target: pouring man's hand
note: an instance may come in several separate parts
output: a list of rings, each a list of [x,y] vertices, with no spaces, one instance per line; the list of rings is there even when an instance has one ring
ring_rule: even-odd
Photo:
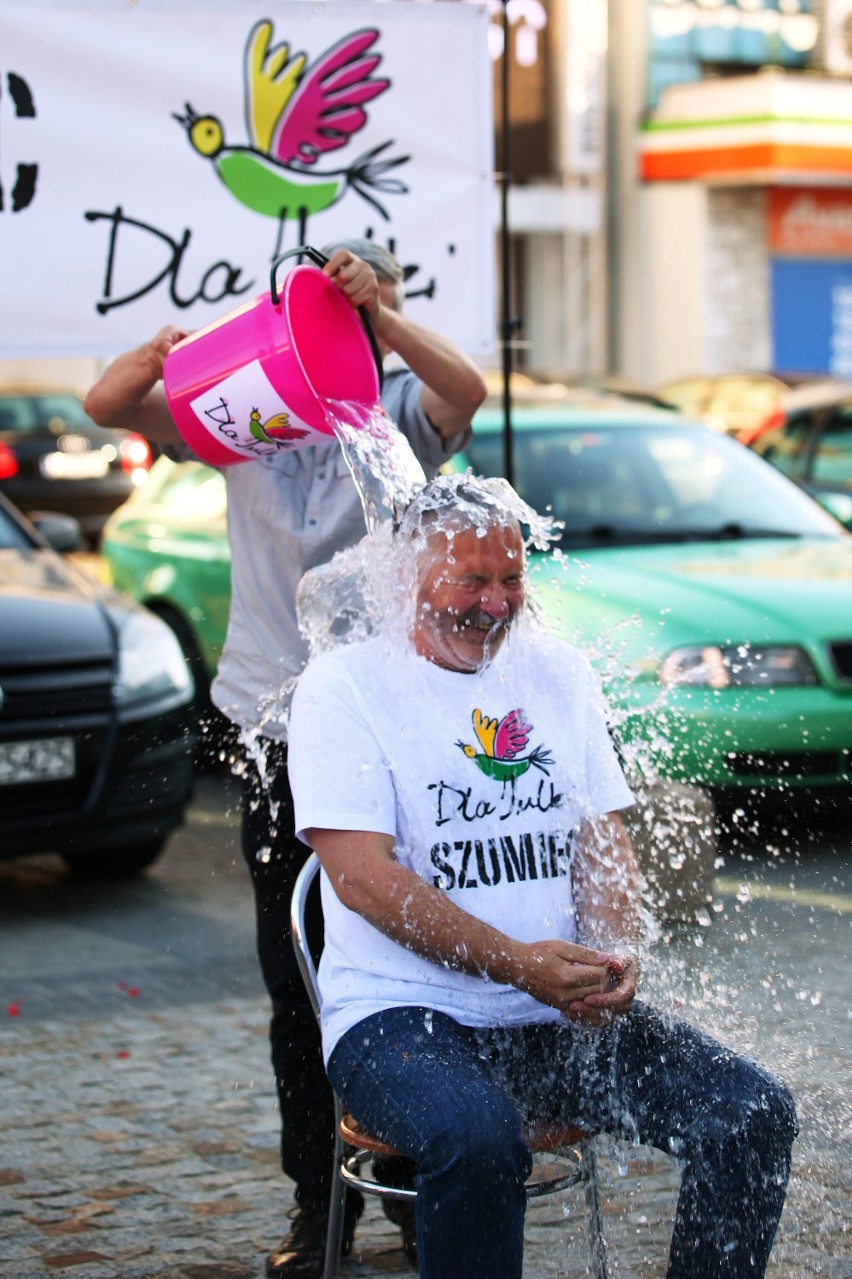
[[[153,442],[179,446],[183,441],[171,415],[162,381],[166,358],[176,344],[188,336],[187,332],[169,323],[140,346],[117,357],[88,391],[82,407],[94,422],[105,428],[121,428],[133,430]]]
[[[346,248],[336,250],[322,269],[354,307],[364,306],[371,318],[377,313],[381,305],[378,280],[372,267]]]
[[[157,379],[161,378],[163,366],[166,357],[174,346],[188,336],[187,332],[169,323],[158,331],[148,344],[154,362],[157,366]]]

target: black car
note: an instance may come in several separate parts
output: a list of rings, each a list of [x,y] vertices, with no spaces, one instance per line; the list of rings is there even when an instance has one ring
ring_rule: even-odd
[[[94,544],[108,515],[146,478],[151,462],[151,448],[141,436],[122,430],[105,430],[95,425],[84,411],[80,397],[73,391],[0,384],[0,490],[25,516],[39,510],[59,511],[77,519],[89,543]]]
[[[148,611],[77,572],[0,495],[0,858],[57,852],[73,870],[94,874],[127,875],[145,868],[159,855],[171,830],[180,824],[193,788],[195,739],[190,714],[194,688],[180,647],[169,627]],[[57,545],[63,530],[63,516],[43,523]]]

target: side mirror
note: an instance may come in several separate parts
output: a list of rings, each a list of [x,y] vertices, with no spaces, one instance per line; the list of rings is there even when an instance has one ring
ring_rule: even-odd
[[[80,550],[85,545],[81,527],[77,519],[63,514],[46,511],[32,511],[27,514],[30,522],[45,541],[58,553],[68,553]]]

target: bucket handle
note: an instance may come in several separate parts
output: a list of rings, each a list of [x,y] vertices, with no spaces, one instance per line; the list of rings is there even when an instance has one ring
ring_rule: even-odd
[[[294,256],[310,258],[321,269],[330,259],[321,252],[310,246],[303,245],[276,256],[271,265],[270,280],[270,294],[273,305],[279,305],[280,299],[276,279],[277,269],[283,261]],[[383,387],[384,373],[382,356],[365,306],[359,306],[357,309],[363,324],[377,368],[379,387]]]

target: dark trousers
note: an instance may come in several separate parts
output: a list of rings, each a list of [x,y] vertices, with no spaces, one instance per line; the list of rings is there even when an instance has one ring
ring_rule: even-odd
[[[787,1089],[766,1071],[677,1019],[667,1019],[639,1001],[609,1028],[582,1030],[563,1020],[540,1026],[475,1031],[438,1012],[403,1007],[376,1013],[345,1034],[331,1053],[328,1075],[358,1121],[417,1162],[416,1232],[421,1279],[470,1279],[471,1275],[518,1279],[522,1274],[525,1191],[532,1160],[522,1137],[522,1122],[576,1123],[666,1151],[681,1164],[682,1174],[667,1279],[755,1279],[763,1275],[784,1201],[796,1124],[795,1106]]]
[[[271,1053],[281,1113],[281,1157],[284,1173],[296,1183],[296,1201],[303,1206],[326,1204],[330,1188],[333,1151],[333,1101],[322,1060],[320,1034],[297,963],[291,939],[290,904],[294,884],[310,850],[295,837],[293,805],[287,774],[287,752],[285,744],[265,740],[262,746],[264,757],[262,769],[248,756],[243,777],[242,850],[253,881],[256,906],[257,947],[263,978],[272,1003],[270,1030]],[[306,916],[307,933],[316,961],[322,946],[323,926],[317,879],[313,885]]]

